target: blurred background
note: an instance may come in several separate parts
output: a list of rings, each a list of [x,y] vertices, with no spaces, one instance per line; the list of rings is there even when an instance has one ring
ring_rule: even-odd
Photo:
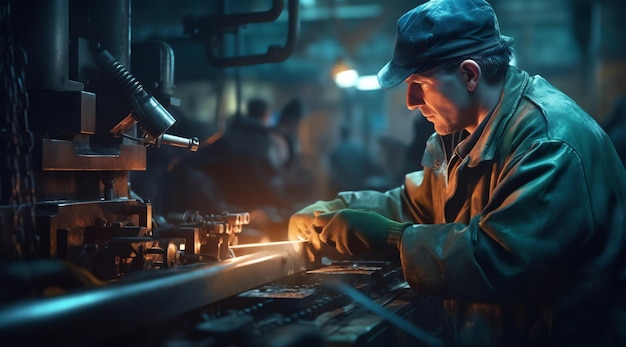
[[[216,57],[248,56],[266,53],[270,45],[284,46],[288,36],[288,14],[287,7],[276,20],[264,23],[252,23],[226,29],[210,38],[188,34],[182,19],[208,17],[223,14],[239,14],[268,10],[273,3],[269,0],[223,1],[175,1],[133,0],[132,5],[132,42],[138,44],[151,40],[162,40],[171,45],[175,58],[175,88],[173,95],[181,101],[176,111],[182,135],[207,137],[223,128],[227,118],[245,108],[245,101],[253,97],[263,97],[270,101],[275,113],[292,98],[299,97],[303,101],[306,114],[299,129],[304,163],[317,179],[320,195],[326,196],[330,193],[327,184],[329,153],[339,141],[340,127],[346,123],[352,130],[352,137],[363,144],[387,177],[397,177],[405,159],[403,153],[413,137],[412,123],[417,111],[408,111],[404,105],[405,91],[402,85],[390,90],[378,90],[375,85],[358,85],[353,82],[342,88],[333,80],[338,69],[349,67],[355,70],[364,84],[392,57],[397,18],[423,1],[387,0],[300,0],[300,25],[294,51],[284,61],[235,67],[220,67],[210,61],[206,52],[207,40],[211,40]],[[626,39],[624,35],[626,23],[626,5],[620,0],[492,0],[492,4],[499,18],[502,34],[515,38],[515,64],[533,74],[540,74],[568,94],[599,121],[604,122],[609,116],[619,96],[626,91]],[[133,71],[138,73],[143,59],[132,53]],[[387,186],[384,182],[373,180],[371,185]],[[190,130],[184,128],[186,124],[193,124]]]

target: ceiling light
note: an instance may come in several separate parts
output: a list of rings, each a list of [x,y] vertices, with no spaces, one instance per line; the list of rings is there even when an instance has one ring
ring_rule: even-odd
[[[381,89],[381,87],[379,83],[376,75],[368,75],[364,76],[359,76],[356,82],[356,88],[359,90],[364,90],[362,91],[371,90],[377,90]]]
[[[334,79],[336,84],[341,88],[347,88],[354,87],[358,80],[359,76],[357,71],[353,69],[349,69],[337,73]]]
[[[333,66],[331,72],[331,76],[335,82],[338,87],[343,88],[349,88],[355,86],[358,79],[358,73],[352,66],[352,64],[348,63],[345,59],[339,58]]]

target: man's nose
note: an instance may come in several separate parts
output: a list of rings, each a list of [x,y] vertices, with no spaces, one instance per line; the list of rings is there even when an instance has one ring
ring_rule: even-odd
[[[420,106],[424,104],[423,93],[420,85],[415,83],[411,83],[407,85],[406,103],[408,110],[413,110]]]

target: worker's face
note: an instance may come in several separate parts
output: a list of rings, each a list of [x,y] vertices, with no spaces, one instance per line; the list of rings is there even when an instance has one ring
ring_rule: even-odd
[[[433,124],[436,132],[442,136],[463,130],[475,121],[474,108],[470,93],[466,87],[463,74],[458,71],[445,71],[436,69],[425,73],[414,73],[405,80],[407,84],[406,106],[411,110],[419,109],[424,117]]]

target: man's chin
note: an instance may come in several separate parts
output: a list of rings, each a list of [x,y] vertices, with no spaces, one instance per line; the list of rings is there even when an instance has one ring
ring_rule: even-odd
[[[452,132],[448,129],[442,129],[438,127],[437,128],[436,124],[434,128],[436,133],[441,136],[444,136],[452,134]]]

